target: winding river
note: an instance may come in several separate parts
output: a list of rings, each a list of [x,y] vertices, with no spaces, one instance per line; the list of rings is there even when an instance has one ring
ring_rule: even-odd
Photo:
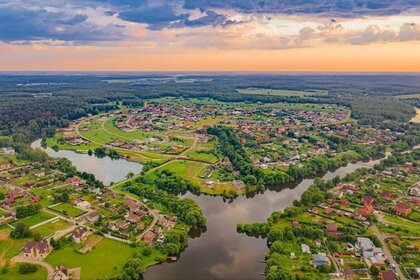
[[[183,196],[196,200],[201,207],[207,219],[207,229],[201,232],[193,232],[189,241],[189,245],[176,262],[170,263],[165,263],[151,267],[143,276],[145,280],[152,279],[265,279],[261,274],[264,270],[264,255],[268,250],[264,239],[251,237],[236,232],[236,224],[241,223],[263,222],[275,211],[282,210],[286,207],[291,206],[294,199],[298,199],[301,195],[312,183],[314,179],[305,179],[298,183],[285,188],[271,188],[260,194],[255,194],[247,197],[243,196],[229,202],[220,197],[201,195],[197,196],[189,193]],[[39,141],[33,143],[33,147],[41,148],[49,155],[53,157],[67,157],[79,170],[92,173],[106,184],[124,179],[128,172],[140,173],[142,165],[124,160],[112,160],[108,158],[98,158],[84,154],[80,154],[70,151],[55,151],[50,148],[42,148]],[[374,160],[367,162],[353,163],[325,174],[323,179],[330,179],[338,175],[342,177],[358,168],[372,166],[380,160]]]

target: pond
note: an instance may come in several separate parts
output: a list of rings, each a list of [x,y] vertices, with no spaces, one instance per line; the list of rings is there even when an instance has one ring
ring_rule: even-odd
[[[34,148],[39,148],[45,151],[50,156],[56,158],[66,158],[70,160],[76,168],[80,171],[94,174],[97,179],[101,181],[106,185],[110,185],[113,182],[118,182],[124,180],[129,172],[133,172],[135,174],[139,174],[144,166],[140,164],[122,159],[112,159],[108,157],[99,158],[95,156],[89,156],[88,154],[78,153],[72,151],[60,150],[56,151],[49,147],[42,147],[41,140],[37,140],[30,145]]]
[[[313,183],[313,179],[305,179],[298,183],[287,187],[272,187],[262,193],[239,197],[230,203],[222,198],[188,193],[182,196],[196,200],[201,207],[207,220],[207,228],[202,232],[192,232],[188,246],[176,262],[162,264],[151,267],[143,276],[145,280],[152,279],[264,279],[263,275],[265,264],[263,263],[264,255],[268,250],[265,239],[251,237],[236,232],[236,224],[243,223],[264,222],[274,211],[278,211],[292,205],[293,200],[299,199],[303,192]],[[67,157],[79,170],[92,173],[106,184],[124,179],[127,173],[131,171],[138,173],[141,169],[141,165],[123,160],[112,160],[108,158],[98,158],[84,154],[80,154],[70,151],[55,151],[47,147],[45,151],[52,157]],[[379,162],[379,159],[368,162],[360,162],[351,164],[333,171],[327,172],[322,178],[330,179],[336,176],[342,177],[360,167],[370,167]],[[36,142],[32,146],[40,148],[40,142]]]

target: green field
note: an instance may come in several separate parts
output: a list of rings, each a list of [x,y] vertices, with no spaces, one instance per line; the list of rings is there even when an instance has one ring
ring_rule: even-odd
[[[315,91],[317,90],[309,91],[285,90],[280,89],[276,89],[254,88],[249,88],[247,89],[239,89],[238,92],[242,94],[261,95],[285,96],[289,97],[294,96],[302,97],[307,96],[313,96],[325,95],[329,94],[325,91]]]
[[[397,96],[398,98],[407,99],[420,99],[420,93],[416,94],[412,94],[402,95]]]
[[[70,268],[81,267],[81,279],[96,279],[114,275],[120,271],[120,273],[126,261],[132,257],[134,253],[141,250],[138,248],[134,248],[124,243],[104,238],[95,247],[92,251],[86,254],[81,254],[75,251],[85,245],[71,243],[60,249],[52,251],[45,260],[55,266],[62,264]],[[155,259],[163,256],[156,250],[154,250],[152,255],[144,259],[145,267],[156,263]]]
[[[55,216],[49,213],[42,211],[36,214],[22,219],[14,222],[12,223],[15,227],[17,223],[22,223],[30,227],[55,217]]]
[[[70,224],[66,221],[59,219],[53,221],[33,229],[33,232],[39,233],[42,237],[46,237],[50,235],[55,233],[56,231],[64,229],[68,227],[69,225]]]
[[[186,153],[187,157],[192,159],[197,160],[204,161],[210,163],[216,163],[218,160],[217,156],[216,156],[212,153],[204,152],[200,152],[200,150],[198,149],[192,149]]]
[[[72,205],[68,203],[62,203],[51,208],[49,208],[65,215],[69,215],[73,217],[76,217],[86,212],[82,210],[78,208],[77,208]]]

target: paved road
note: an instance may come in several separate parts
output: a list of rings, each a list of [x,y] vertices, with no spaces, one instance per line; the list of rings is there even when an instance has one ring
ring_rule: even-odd
[[[387,237],[380,232],[376,226],[377,225],[372,225],[370,228],[373,230],[374,234],[378,237],[382,244],[383,251],[386,257],[387,257],[391,264],[395,265],[396,269],[396,272],[400,279],[406,280],[406,279],[399,266],[395,260],[394,259],[386,244],[385,240]]]
[[[53,266],[48,263],[44,262],[44,261],[29,257],[25,257],[21,255],[20,255],[13,257],[11,260],[11,262],[16,263],[29,263],[38,265],[43,267],[46,268],[48,273],[47,280],[53,280],[53,276],[54,272],[55,271]]]

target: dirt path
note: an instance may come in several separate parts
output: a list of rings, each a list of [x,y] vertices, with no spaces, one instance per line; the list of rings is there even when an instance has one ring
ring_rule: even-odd
[[[85,246],[81,249],[80,250],[81,253],[85,253],[90,251],[104,238],[100,236],[99,236],[85,244]]]
[[[372,229],[374,233],[378,238],[381,241],[382,245],[383,251],[385,255],[390,262],[390,263],[394,265],[396,269],[396,272],[400,279],[404,280],[406,279],[399,266],[395,260],[394,259],[386,244],[385,239],[388,237],[384,235],[383,235],[374,224],[370,227]]]
[[[20,255],[13,257],[11,260],[12,263],[29,263],[41,266],[47,269],[48,274],[47,279],[48,280],[53,280],[54,268],[52,265],[41,260],[37,260],[37,259],[29,257],[25,257],[21,255]]]

